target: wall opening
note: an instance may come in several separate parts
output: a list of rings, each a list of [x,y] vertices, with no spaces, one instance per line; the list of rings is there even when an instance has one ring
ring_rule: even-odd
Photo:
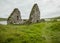
[[[39,22],[39,20],[36,21]]]
[[[17,15],[17,20],[19,20],[19,17]]]

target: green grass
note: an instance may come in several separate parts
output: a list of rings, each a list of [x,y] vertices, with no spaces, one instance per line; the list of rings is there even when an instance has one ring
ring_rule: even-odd
[[[28,25],[0,25],[0,43],[60,43],[60,22],[41,22],[43,23],[39,23]]]
[[[6,18],[0,18],[0,21],[6,21],[8,19]]]

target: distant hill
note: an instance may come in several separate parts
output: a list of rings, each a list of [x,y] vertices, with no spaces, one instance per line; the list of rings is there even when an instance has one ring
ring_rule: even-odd
[[[49,18],[52,19],[60,19],[60,16],[56,17]]]
[[[6,21],[8,19],[6,18],[0,18],[0,21]]]
[[[60,19],[60,15],[59,17],[54,17],[54,19]]]
[[[56,17],[48,18],[42,18],[45,19],[60,19],[60,16]]]

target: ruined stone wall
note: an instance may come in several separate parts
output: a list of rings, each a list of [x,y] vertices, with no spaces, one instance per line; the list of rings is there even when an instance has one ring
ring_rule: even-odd
[[[14,10],[9,17],[7,21],[8,24],[19,24],[21,20],[21,14],[19,10],[17,9],[19,8],[15,8]]]
[[[34,5],[30,14],[29,21],[29,22],[34,23],[40,22],[40,12],[37,4],[34,4]]]
[[[21,18],[21,14],[19,10],[17,9],[19,8],[15,8],[9,17],[7,21],[7,24],[19,24],[32,23],[36,23],[40,22],[40,12],[37,4],[34,4],[34,5],[30,14],[29,18],[30,19],[26,21],[22,19]]]

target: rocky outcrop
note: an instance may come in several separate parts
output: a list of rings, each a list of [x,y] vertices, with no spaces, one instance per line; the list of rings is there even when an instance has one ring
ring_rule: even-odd
[[[20,24],[22,19],[21,18],[21,14],[18,8],[15,8],[9,17],[7,21],[7,24]]]
[[[34,5],[30,14],[29,21],[31,23],[35,23],[40,22],[40,12],[37,4],[34,4]]]

